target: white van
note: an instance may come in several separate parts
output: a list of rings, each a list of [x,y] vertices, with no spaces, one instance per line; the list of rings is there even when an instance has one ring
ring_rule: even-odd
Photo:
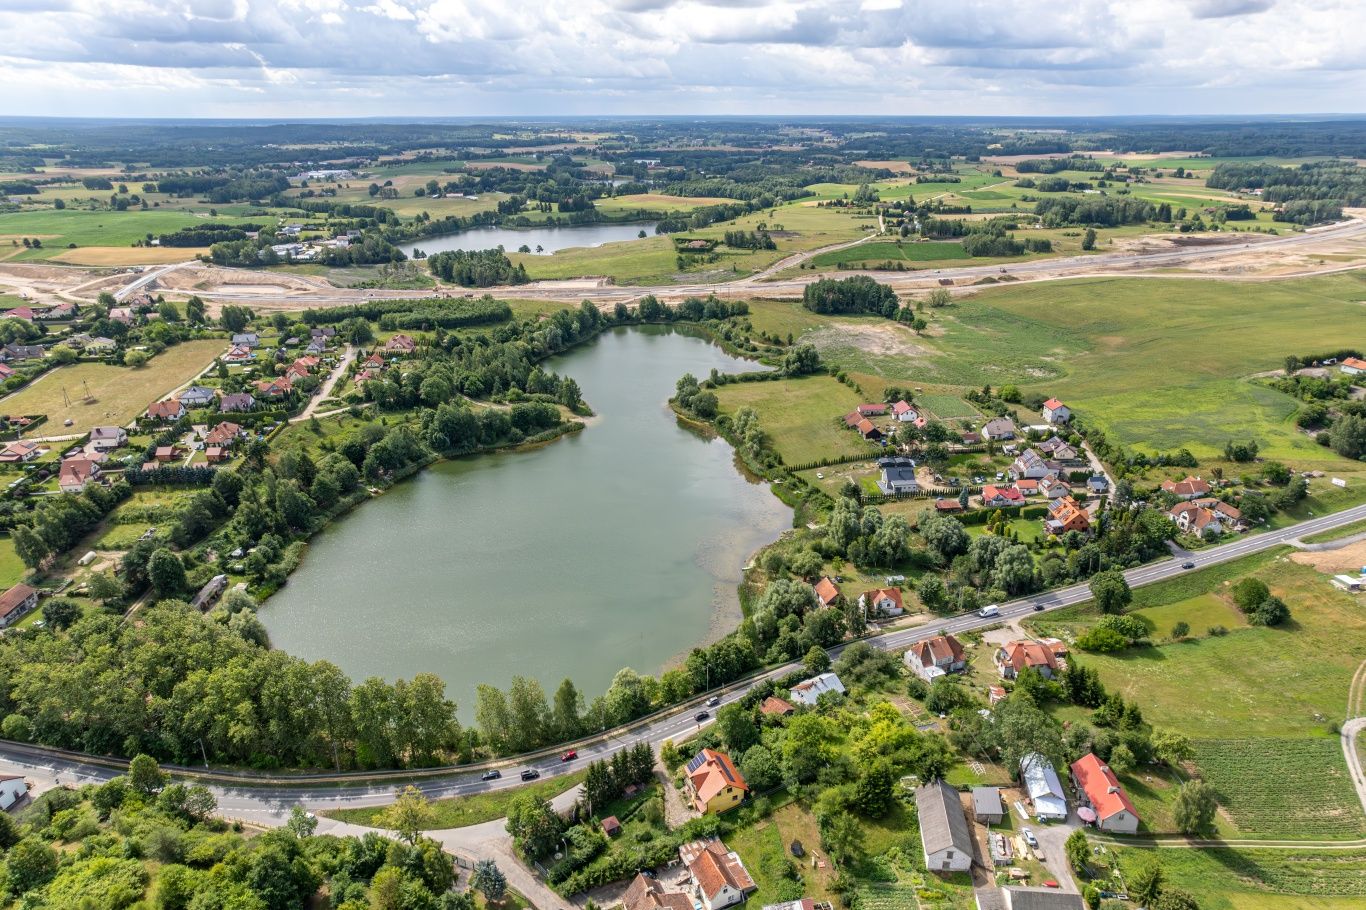
[[[1000,610],[999,606],[994,604],[983,607],[977,611],[979,617],[985,618],[999,616],[1000,614]]]

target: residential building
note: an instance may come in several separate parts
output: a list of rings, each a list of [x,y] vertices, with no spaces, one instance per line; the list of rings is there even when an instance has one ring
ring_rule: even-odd
[[[1051,820],[1065,820],[1068,814],[1066,796],[1056,772],[1046,757],[1038,752],[1025,754],[1020,763],[1020,773],[1024,789],[1034,809],[1036,817],[1042,821]]]
[[[1050,398],[1044,404],[1041,410],[1042,417],[1048,424],[1059,425],[1068,423],[1073,415],[1070,408],[1056,398]]]
[[[891,413],[899,422],[912,422],[919,416],[915,409],[907,402],[903,400],[899,400],[891,406]]]
[[[1232,505],[1210,498],[1203,498],[1180,503],[1168,511],[1169,518],[1185,533],[1200,536],[1236,531],[1244,528],[1241,511]]]
[[[1035,670],[1047,678],[1052,678],[1065,666],[1066,646],[1061,640],[1048,638],[1037,640],[1015,640],[1007,643],[996,652],[994,659],[1000,674],[1004,679],[1014,679],[1026,668]]]
[[[148,417],[155,421],[171,423],[179,420],[187,414],[186,408],[180,401],[173,399],[168,399],[163,401],[155,402],[148,407]]]
[[[859,605],[866,617],[881,616],[901,616],[904,612],[904,605],[901,590],[894,588],[881,588],[862,593],[859,598]]]
[[[81,493],[90,482],[98,479],[101,471],[100,465],[94,460],[86,457],[73,457],[63,461],[60,466],[58,484],[60,490],[64,493]]]
[[[831,606],[841,596],[841,592],[834,581],[827,576],[823,576],[813,587],[814,594],[820,606],[825,607]]]
[[[1340,372],[1349,375],[1360,375],[1366,373],[1366,360],[1355,357],[1347,357],[1342,360],[1339,366]]]
[[[0,380],[7,379],[16,374],[16,370],[4,363],[0,363]]]
[[[787,716],[793,713],[796,709],[790,703],[776,696],[769,696],[760,704],[759,709],[762,714],[769,716]]]
[[[1009,507],[1020,506],[1024,504],[1024,497],[1022,493],[1013,487],[998,487],[994,485],[985,485],[980,496],[984,507]]]
[[[231,338],[231,344],[236,346],[255,347],[259,346],[260,342],[259,336],[256,332],[234,333]]]
[[[202,386],[191,385],[177,395],[178,400],[187,408],[200,408],[209,406],[215,400],[216,394],[214,389]]]
[[[903,657],[905,663],[920,676],[928,681],[949,673],[960,672],[965,669],[966,663],[964,650],[960,642],[952,635],[941,635],[914,643]]]
[[[739,856],[718,839],[685,843],[679,850],[680,858],[690,874],[692,889],[706,910],[718,910],[743,902],[757,887]]]
[[[405,334],[397,334],[393,336],[384,344],[383,349],[386,353],[394,355],[404,355],[413,353],[416,348],[416,343],[414,339]]]
[[[1059,437],[1055,435],[1037,444],[1036,448],[1041,452],[1056,460],[1069,462],[1079,460],[1078,450]]]
[[[1015,886],[1003,886],[1001,890],[1001,904],[1004,910],[1085,910],[1086,905],[1080,895],[1072,893],[1065,893],[1055,888]]]
[[[704,748],[687,763],[685,789],[693,808],[702,814],[714,814],[735,808],[740,805],[749,789],[744,779],[728,755],[715,750]]]
[[[206,446],[229,447],[246,433],[240,425],[224,420],[207,432],[204,439]]]
[[[127,443],[127,433],[122,427],[112,426],[98,426],[92,428],[89,439],[91,448],[97,451],[107,451],[119,448]]]
[[[154,460],[159,463],[168,463],[175,460],[177,454],[176,447],[172,445],[166,446],[159,446],[154,449]]]
[[[0,776],[0,810],[8,811],[28,793],[28,782],[21,776],[17,775]]]
[[[926,868],[935,872],[967,872],[972,865],[973,845],[971,831],[957,791],[941,780],[916,788],[915,795],[919,827]]]
[[[887,414],[888,410],[887,405],[883,404],[862,404],[856,407],[857,413],[863,417],[883,416]]]
[[[1095,825],[1100,830],[1111,833],[1132,834],[1137,832],[1140,820],[1132,802],[1121,786],[1114,772],[1093,753],[1089,753],[1071,765],[1071,775],[1080,801],[1096,813]]]
[[[230,452],[221,446],[206,446],[204,452],[206,460],[211,464],[217,464],[227,460]]]
[[[915,473],[916,465],[915,460],[905,457],[880,458],[878,462],[881,472],[878,482],[878,487],[884,494],[891,495],[917,492],[919,488]]]
[[[1086,480],[1087,489],[1090,493],[1098,495],[1107,492],[1109,485],[1108,479],[1103,475],[1093,475]]]
[[[793,687],[789,692],[790,698],[793,702],[808,706],[816,705],[819,697],[823,694],[833,692],[843,695],[846,691],[844,686],[836,674],[832,672],[827,672],[807,680]]]
[[[1086,509],[1079,505],[1070,495],[1051,502],[1049,517],[1044,520],[1044,526],[1047,533],[1054,536],[1059,536],[1070,531],[1085,532],[1089,530],[1090,516]]]
[[[1190,500],[1209,495],[1212,488],[1210,484],[1197,477],[1189,476],[1181,481],[1166,480],[1161,483],[1161,490],[1184,500]]]
[[[7,318],[15,318],[27,321],[34,321],[35,317],[35,313],[30,307],[24,306],[18,306],[2,312],[0,312],[0,316]]]
[[[1011,464],[1008,469],[1008,473],[1012,480],[1030,479],[1041,480],[1053,472],[1039,453],[1033,449],[1025,449]]]
[[[0,359],[15,361],[42,359],[45,355],[45,348],[41,345],[28,345],[13,343],[8,343],[0,351]]]
[[[108,318],[113,321],[126,325],[132,325],[134,318],[131,307],[112,307],[108,313]]]
[[[867,440],[880,440],[883,436],[882,431],[877,428],[870,420],[865,417],[860,419],[854,428]]]
[[[971,794],[975,821],[984,824],[999,824],[1004,820],[1005,811],[999,788],[986,786],[972,788]]]
[[[961,441],[964,446],[972,446],[979,445],[982,441],[981,435],[974,431],[969,431],[961,433]]]
[[[1073,495],[1071,489],[1067,482],[1054,473],[1039,480],[1039,489],[1047,499],[1053,500]]]
[[[45,451],[38,443],[21,440],[9,443],[0,452],[0,462],[11,463],[19,462],[24,463],[32,461]]]
[[[623,910],[693,910],[693,900],[687,893],[666,891],[663,885],[656,878],[637,874],[622,897]]]
[[[1011,418],[999,417],[988,421],[980,430],[981,437],[986,440],[1006,440],[1015,438],[1017,431],[1016,425]]]
[[[248,347],[237,345],[232,345],[228,350],[220,359],[225,363],[232,364],[239,364],[244,363],[255,358],[255,353]]]
[[[226,394],[222,395],[219,401],[219,412],[244,412],[254,410],[256,403],[254,397],[247,392]]]
[[[272,379],[264,380],[258,380],[254,383],[257,394],[262,398],[272,400],[279,400],[292,392],[293,388],[292,380],[286,375]]]
[[[84,345],[85,352],[94,353],[112,350],[117,347],[117,342],[113,339],[102,336],[96,336]]]
[[[1014,482],[1012,486],[1024,496],[1028,497],[1038,495],[1040,491],[1039,485],[1039,481],[1034,479],[1021,479]]]
[[[37,607],[39,596],[38,590],[23,583],[19,583],[10,588],[0,595],[0,628],[7,628]]]
[[[62,302],[42,310],[35,312],[35,319],[47,321],[70,319],[77,314],[78,308],[74,303]]]

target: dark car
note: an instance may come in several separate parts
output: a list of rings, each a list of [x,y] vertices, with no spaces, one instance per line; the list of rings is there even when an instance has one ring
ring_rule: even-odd
[[[561,762],[566,762],[574,760],[578,757],[577,751],[572,749],[563,753],[560,758]]]
[[[540,777],[540,772],[535,769],[528,768],[523,770],[520,775],[521,779],[524,781],[534,780]]]
[[[1191,561],[1188,561],[1183,563],[1181,567],[1188,570],[1195,568],[1195,563]]]
[[[708,719],[710,716],[709,712],[704,710],[699,712],[695,716],[695,721],[700,723]]]
[[[481,781],[489,781],[501,779],[501,772],[498,770],[491,770],[484,773],[481,777]]]
[[[1042,603],[1035,603],[1033,606],[1033,610],[1037,612],[1043,611],[1045,608]]]

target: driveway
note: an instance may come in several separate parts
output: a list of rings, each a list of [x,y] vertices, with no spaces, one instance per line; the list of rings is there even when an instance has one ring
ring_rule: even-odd
[[[1035,824],[1031,827],[1044,854],[1043,863],[1055,880],[1062,886],[1062,890],[1069,893],[1080,893],[1073,876],[1064,848],[1064,844],[1071,833],[1081,827],[1081,823],[1073,810],[1066,822],[1053,824]]]
[[[339,361],[300,414],[290,419],[290,423],[302,422],[314,416],[321,402],[329,398],[333,390],[357,354],[359,350],[348,343]]]

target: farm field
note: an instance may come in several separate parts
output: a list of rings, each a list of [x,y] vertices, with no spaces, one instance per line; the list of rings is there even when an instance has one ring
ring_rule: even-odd
[[[654,212],[688,212],[701,207],[730,203],[737,201],[726,197],[691,197],[652,193],[642,193],[608,197],[595,200],[593,207],[607,214],[614,214],[644,210]]]
[[[1323,852],[1224,848],[1195,850],[1160,850],[1121,849],[1117,852],[1121,868],[1130,873],[1147,863],[1159,859],[1169,882],[1197,896],[1202,910],[1359,910],[1366,902],[1366,850]]]
[[[863,401],[856,393],[827,375],[772,381],[728,384],[715,390],[723,413],[732,415],[741,408],[750,407],[758,413],[760,425],[787,464],[801,464],[825,458],[871,453],[874,448],[843,424],[842,417]]]
[[[91,363],[83,363],[60,367],[46,373],[33,383],[0,401],[0,405],[9,413],[49,415],[46,431],[53,435],[80,434],[97,425],[125,425],[151,403],[197,375],[226,347],[223,340],[204,339],[183,342],[154,357],[142,368],[136,369]],[[89,405],[81,400],[87,383],[96,400]],[[63,388],[71,398],[71,405],[63,404]],[[67,418],[74,420],[72,427],[63,426]]]
[[[135,250],[130,247],[134,241],[144,239],[147,233],[158,234],[175,231],[209,220],[209,215],[160,210],[86,211],[68,208],[64,210],[42,210],[0,214],[0,237],[40,237],[43,243],[40,249],[19,249],[11,258],[15,261],[51,259],[70,252],[68,246],[123,249],[134,256],[143,252],[174,253],[176,261],[193,257],[193,250]],[[215,222],[231,222],[244,220],[220,213]]]
[[[977,409],[958,396],[938,393],[929,393],[916,396],[916,403],[926,408],[934,415],[943,420],[958,418],[973,418],[981,416]]]
[[[920,262],[971,258],[961,244],[956,242],[936,241],[898,243],[893,241],[877,241],[819,254],[808,261],[818,267],[849,265],[857,263],[906,262]]]

